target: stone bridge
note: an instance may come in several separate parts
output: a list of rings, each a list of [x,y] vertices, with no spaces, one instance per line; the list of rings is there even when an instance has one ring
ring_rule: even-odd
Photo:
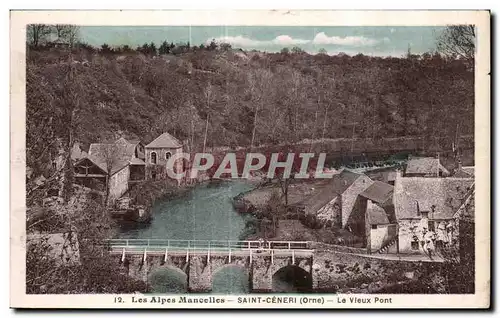
[[[186,276],[187,284],[187,290],[191,292],[206,292],[212,290],[212,278],[218,271],[231,266],[236,266],[242,269],[248,274],[250,291],[258,292],[279,291],[279,287],[273,287],[273,282],[283,276],[290,275],[297,276],[302,283],[296,288],[313,289],[313,279],[313,250],[309,249],[309,242],[279,241],[212,241],[140,239],[116,239],[107,241],[111,253],[123,264],[123,268],[129,276],[151,283],[151,275],[163,268],[169,268],[181,273]]]

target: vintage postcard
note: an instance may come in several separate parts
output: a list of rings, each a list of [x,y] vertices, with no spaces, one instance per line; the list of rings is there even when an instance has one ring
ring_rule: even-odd
[[[11,233],[11,307],[19,308],[317,308],[322,309],[367,308],[488,308],[490,304],[490,12],[484,11],[268,11],[11,11]]]

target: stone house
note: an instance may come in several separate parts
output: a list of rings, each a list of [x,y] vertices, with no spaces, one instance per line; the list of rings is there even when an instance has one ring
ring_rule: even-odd
[[[128,142],[125,138],[121,138],[112,144],[97,143],[91,144],[89,148],[88,156],[79,160],[74,164],[75,176],[75,183],[101,190],[106,188],[106,184],[109,184],[109,198],[108,202],[112,203],[122,196],[129,188],[131,184],[145,179],[145,163],[140,157],[144,157],[144,146],[139,142]]]
[[[445,177],[450,175],[449,171],[440,163],[439,159],[431,157],[414,157],[409,160],[406,164],[405,177]]]
[[[341,218],[341,226],[356,235],[362,236],[364,237],[365,230],[364,217],[363,213],[359,213],[362,209],[358,196],[374,183],[369,177],[363,174],[356,173],[345,170],[336,175],[332,178],[333,188],[340,196],[341,210],[342,217]]]
[[[384,250],[385,253],[390,247],[394,246],[397,238],[397,227],[393,202],[393,186],[389,184],[379,181],[374,181],[368,188],[361,193],[358,199],[360,207],[358,213],[362,213],[358,219],[362,220],[363,216],[365,217],[366,241],[366,246],[368,253]]]
[[[147,179],[164,179],[168,177],[167,172],[167,162],[173,155],[182,153],[183,151],[182,143],[167,132],[165,132],[152,141],[152,142],[145,146],[146,176]],[[174,165],[174,170],[177,172],[183,172],[183,160],[177,160]]]
[[[406,253],[427,254],[431,252],[440,251],[441,247],[457,244],[460,234],[456,214],[469,202],[474,190],[474,180],[470,178],[437,178],[415,177],[402,177],[398,175],[394,190],[394,201],[395,215],[398,225],[398,253]]]
[[[294,204],[294,208],[304,211],[306,215],[311,214],[315,216],[318,221],[322,222],[326,226],[338,229],[346,229],[355,235],[360,237],[364,237],[365,230],[364,215],[361,223],[357,217],[362,214],[357,212],[361,207],[357,199],[359,195],[373,183],[371,179],[365,175],[352,172],[347,170],[344,170],[339,173],[334,175],[329,183],[320,191],[316,194],[298,203]]]

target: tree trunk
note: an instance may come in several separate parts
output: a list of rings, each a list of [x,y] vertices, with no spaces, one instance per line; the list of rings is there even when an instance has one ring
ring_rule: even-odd
[[[206,124],[204,136],[203,147],[203,153],[205,153],[206,147],[207,135],[208,129],[209,115],[207,112]]]
[[[324,143],[325,133],[326,127],[326,123],[328,111],[328,107],[329,106],[325,107],[325,114],[323,123],[322,134],[322,146]]]
[[[310,147],[309,148],[309,152],[311,152],[315,136],[316,135],[317,125],[318,114],[320,102],[320,97],[318,94],[318,99],[317,106],[315,112],[315,117],[314,126],[312,132]]]
[[[250,150],[250,152],[252,152],[254,144],[256,130],[257,116],[259,108],[260,107],[256,106],[254,117],[253,127],[251,143]]]

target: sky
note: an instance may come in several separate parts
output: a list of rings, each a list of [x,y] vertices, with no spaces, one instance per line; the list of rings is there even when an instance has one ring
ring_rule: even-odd
[[[372,56],[402,56],[406,54],[409,48],[414,55],[436,50],[436,38],[442,31],[444,27],[432,26],[347,26],[312,26],[304,27],[290,26],[173,26],[81,26],[80,31],[81,40],[95,46],[99,46],[104,43],[114,46],[125,45],[136,47],[145,43],[154,42],[157,46],[165,40],[176,43],[189,42],[193,45],[207,44],[213,39],[220,42],[228,42],[235,48],[241,48],[245,50],[255,49],[260,51],[277,52],[286,47],[290,48],[297,46],[310,53],[316,53],[321,49],[325,49],[329,55],[335,55],[341,52],[351,55],[355,55],[359,53]]]

